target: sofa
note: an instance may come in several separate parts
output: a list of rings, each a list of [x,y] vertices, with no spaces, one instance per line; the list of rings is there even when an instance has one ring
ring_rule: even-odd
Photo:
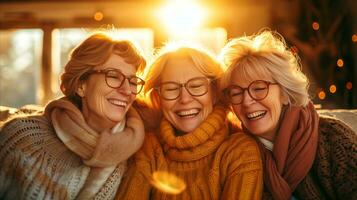
[[[357,132],[357,109],[317,109],[319,115],[324,116],[333,117],[338,119],[344,122],[353,129],[356,134]],[[20,108],[13,108],[4,106],[0,106],[0,131],[2,126],[8,119],[9,119],[13,117],[21,115],[34,114],[42,113],[43,111],[43,107],[36,105],[27,105]]]

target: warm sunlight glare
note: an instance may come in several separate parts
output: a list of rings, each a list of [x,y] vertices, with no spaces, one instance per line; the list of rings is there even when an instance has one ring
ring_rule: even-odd
[[[158,189],[163,192],[171,194],[178,194],[185,190],[186,186],[185,182],[181,179],[175,175],[171,173],[164,171],[157,171],[153,173],[152,177],[152,181],[151,183]]]
[[[197,29],[201,25],[206,14],[205,9],[198,4],[192,0],[169,0],[168,3],[161,8],[158,13],[158,17],[164,24],[167,28],[169,32],[187,32],[193,29]]]

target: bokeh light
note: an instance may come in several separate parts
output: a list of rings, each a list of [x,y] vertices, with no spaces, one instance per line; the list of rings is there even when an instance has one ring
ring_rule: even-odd
[[[324,91],[320,91],[318,94],[318,96],[320,100],[324,100],[326,97],[326,93]]]
[[[329,89],[330,93],[332,93],[332,94],[336,92],[337,88],[336,85],[332,84]]]
[[[312,28],[317,31],[318,29],[319,31],[319,23],[317,22],[313,22],[312,24]]]
[[[352,36],[352,40],[353,42],[357,42],[357,34],[353,34]]]
[[[351,83],[350,81],[346,83],[346,87],[348,90],[352,90],[352,85],[353,87],[352,82]]]
[[[342,59],[338,59],[337,62],[337,66],[339,67],[343,67],[344,65],[344,61]]]
[[[95,12],[94,17],[95,20],[97,21],[101,21],[102,20],[104,16],[103,13],[98,11],[99,12]]]

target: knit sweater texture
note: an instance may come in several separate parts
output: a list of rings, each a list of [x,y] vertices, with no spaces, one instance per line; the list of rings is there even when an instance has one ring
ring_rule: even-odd
[[[90,175],[91,167],[84,165],[80,157],[67,148],[57,136],[50,122],[42,115],[36,116],[28,116],[15,119],[6,124],[1,131],[0,136],[0,199],[76,199],[84,186],[87,179]],[[125,162],[117,166],[109,176],[96,194],[92,199],[113,199],[126,167]]]
[[[260,156],[259,149],[255,140],[242,133],[237,133],[229,136],[227,126],[225,120],[225,110],[218,106],[197,129],[190,133],[180,136],[175,136],[175,130],[167,120],[162,120],[159,132],[147,134],[143,146],[130,161],[128,170],[124,177],[117,194],[116,199],[120,200],[128,199],[132,200],[139,199],[183,199],[187,200],[192,199],[260,199],[262,194],[263,185],[262,174],[262,162]],[[183,179],[187,186],[183,192],[177,195],[168,194],[158,190],[151,185],[152,175],[156,171],[167,171],[174,174]]]
[[[318,145],[316,156],[312,167],[305,178],[300,182],[293,194],[298,199],[311,200],[334,199],[357,199],[357,134],[349,127],[339,120],[328,117],[320,116],[319,128]],[[269,192],[265,191],[262,199],[272,199],[272,198]]]

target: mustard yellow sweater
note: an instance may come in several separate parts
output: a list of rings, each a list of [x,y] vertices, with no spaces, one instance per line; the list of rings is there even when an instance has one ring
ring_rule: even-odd
[[[263,185],[262,172],[262,164],[258,147],[255,141],[248,136],[242,133],[238,133],[228,136],[228,131],[225,121],[226,111],[221,107],[216,107],[206,120],[194,132],[181,136],[175,136],[174,129],[166,119],[161,122],[159,134],[160,142],[153,133],[147,134],[143,146],[136,154],[129,164],[129,168],[123,179],[116,196],[117,200],[131,199],[129,200],[142,199],[238,199],[242,200],[249,199],[261,199]],[[166,194],[153,187],[150,183],[154,171],[168,171],[176,175],[184,180],[187,186],[183,192],[177,195]]]

